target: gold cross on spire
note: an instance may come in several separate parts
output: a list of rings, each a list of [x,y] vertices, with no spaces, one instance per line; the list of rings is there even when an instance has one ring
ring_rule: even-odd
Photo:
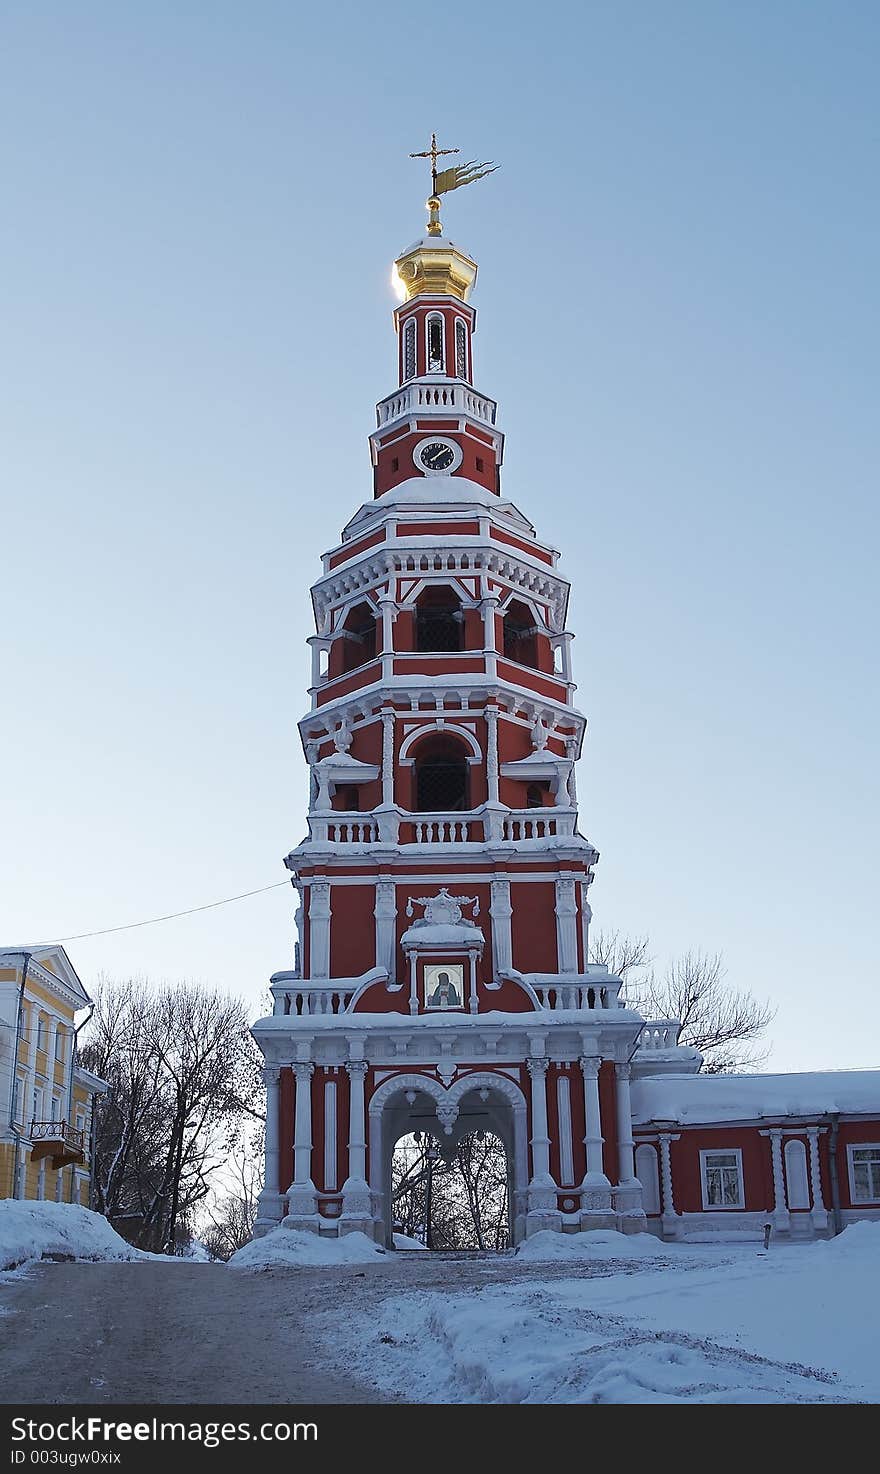
[[[436,160],[441,156],[460,153],[459,148],[447,149],[437,147],[436,133],[432,132],[429,150],[409,154],[411,158],[431,158],[432,192],[427,204],[429,213],[428,234],[434,236],[441,236],[442,230],[439,216],[440,202],[439,196],[473,182],[496,170],[498,166],[491,161],[480,162],[471,160],[461,165],[450,167],[438,173]]]
[[[436,165],[438,156],[457,154],[461,151],[457,148],[447,149],[437,147],[436,133],[432,131],[430,149],[416,153],[410,153],[410,158],[430,158],[432,162],[432,195],[436,194],[437,170]]]

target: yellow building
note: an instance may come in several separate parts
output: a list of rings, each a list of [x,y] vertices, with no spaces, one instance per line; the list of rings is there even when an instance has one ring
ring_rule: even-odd
[[[0,948],[0,1198],[47,1199],[88,1205],[93,1098],[106,1092],[107,1084],[76,1063],[76,1032],[87,1017],[92,1003],[63,947],[55,944],[20,948]]]

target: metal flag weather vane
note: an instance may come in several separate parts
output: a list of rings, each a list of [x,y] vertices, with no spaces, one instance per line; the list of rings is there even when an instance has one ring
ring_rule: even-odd
[[[432,195],[427,204],[429,215],[428,234],[439,235],[442,229],[439,218],[440,195],[471,183],[495,171],[499,166],[492,161],[479,162],[474,160],[437,171],[437,157],[457,154],[461,151],[457,148],[441,148],[437,146],[436,133],[432,132],[430,148],[424,151],[411,153],[410,158],[431,158]]]

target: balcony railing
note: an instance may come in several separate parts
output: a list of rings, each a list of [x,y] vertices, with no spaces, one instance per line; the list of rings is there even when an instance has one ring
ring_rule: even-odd
[[[490,425],[495,425],[497,406],[495,401],[477,392],[465,383],[447,380],[440,382],[415,382],[407,385],[377,404],[377,424],[380,428],[393,421],[412,414],[445,416],[453,413],[464,414]]]
[[[680,1031],[682,1026],[679,1020],[664,1019],[646,1022],[638,1041],[638,1049],[644,1051],[659,1051],[677,1048]]]
[[[30,1126],[30,1137],[32,1144],[32,1158],[37,1159],[44,1156],[51,1156],[57,1164],[85,1158],[85,1134],[83,1130],[73,1127],[65,1121],[42,1121],[32,1120]]]
[[[620,1006],[619,995],[622,984],[618,979],[601,982],[597,980],[595,984],[552,984],[535,986],[535,992],[542,1006],[552,1011],[571,1010],[593,1010],[616,1009]]]
[[[575,836],[575,809],[558,807],[538,809],[510,810],[484,807],[470,812],[434,812],[412,813],[395,809],[377,813],[341,812],[312,813],[309,817],[310,840],[314,843],[341,845],[369,845],[378,844],[398,846],[466,845],[485,842],[520,844],[527,842]]]

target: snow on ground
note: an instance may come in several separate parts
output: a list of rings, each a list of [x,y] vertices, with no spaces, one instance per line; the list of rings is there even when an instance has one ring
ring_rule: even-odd
[[[339,1238],[323,1238],[316,1234],[279,1226],[235,1252],[227,1262],[236,1269],[255,1270],[274,1266],[329,1267],[357,1263],[387,1262],[386,1251],[361,1232],[350,1233]]]
[[[519,1246],[516,1257],[521,1260],[533,1261],[572,1262],[600,1260],[638,1260],[680,1256],[680,1247],[666,1243],[649,1233],[627,1235],[614,1230],[597,1230],[572,1234],[562,1234],[547,1230],[534,1234]]]
[[[332,1340],[344,1337],[347,1366],[379,1389],[418,1402],[721,1403],[880,1402],[880,1341],[873,1312],[880,1290],[880,1225],[859,1224],[831,1243],[786,1246],[767,1252],[743,1245],[714,1246],[660,1245],[656,1259],[607,1260],[577,1277],[533,1278],[527,1270],[517,1281],[473,1286],[467,1294],[426,1292],[389,1295],[374,1312],[351,1315],[341,1330],[337,1316],[320,1316],[322,1333]]]
[[[6,1200],[0,1200],[0,1270],[10,1270],[46,1256],[63,1256],[92,1261],[142,1260],[155,1257],[134,1248],[118,1235],[105,1218],[81,1206],[47,1201]]]

